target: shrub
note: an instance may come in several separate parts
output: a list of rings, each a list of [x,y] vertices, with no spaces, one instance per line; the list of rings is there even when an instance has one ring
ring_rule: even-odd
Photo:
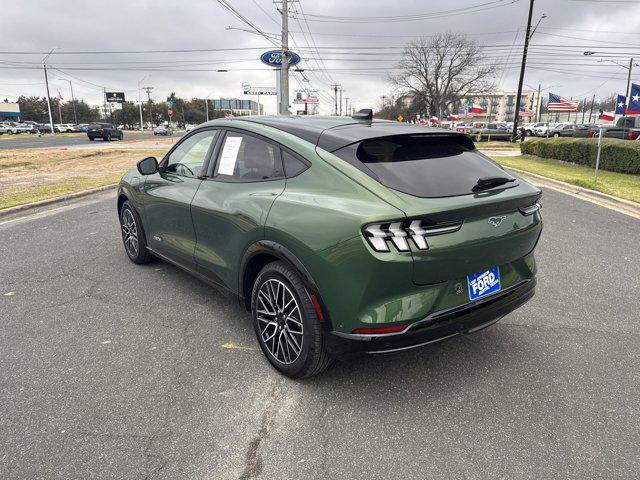
[[[575,138],[537,138],[521,143],[521,153],[546,158],[550,158],[581,165],[595,167],[597,152],[597,139]],[[640,174],[640,142],[605,138],[602,142],[600,165],[601,169],[615,172],[635,174]]]

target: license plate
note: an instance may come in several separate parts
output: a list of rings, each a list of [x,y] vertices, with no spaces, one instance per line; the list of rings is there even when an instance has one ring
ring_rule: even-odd
[[[469,297],[471,301],[480,298],[481,298],[501,290],[500,276],[499,267],[494,267],[494,268],[475,274],[467,276]]]

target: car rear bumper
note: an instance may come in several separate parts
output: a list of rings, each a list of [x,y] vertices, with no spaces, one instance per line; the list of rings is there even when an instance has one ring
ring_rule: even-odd
[[[325,345],[332,356],[340,359],[369,354],[385,354],[414,348],[441,341],[448,338],[462,334],[473,333],[489,326],[528,301],[534,296],[536,281],[535,276],[493,296],[442,311],[434,313],[419,321],[415,322],[404,331],[399,333],[376,335],[353,334],[334,331],[325,333]]]

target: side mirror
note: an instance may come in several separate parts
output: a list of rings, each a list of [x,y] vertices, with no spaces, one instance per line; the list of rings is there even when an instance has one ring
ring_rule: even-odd
[[[152,157],[147,157],[141,160],[137,164],[137,169],[141,175],[150,175],[154,174],[158,172],[158,162],[155,157],[151,156]]]

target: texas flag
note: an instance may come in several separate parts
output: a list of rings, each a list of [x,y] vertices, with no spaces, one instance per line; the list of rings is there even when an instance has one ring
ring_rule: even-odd
[[[640,114],[640,85],[636,84],[632,84],[631,89],[629,103],[627,108],[625,112],[627,114]]]
[[[618,94],[617,99],[615,111],[615,114],[619,114],[621,115],[625,113],[626,101],[626,96]]]
[[[476,114],[481,114],[485,113],[485,110],[479,105],[474,103],[470,105],[470,112]]]
[[[599,118],[606,121],[611,121],[615,120],[615,113],[610,112],[606,112],[601,109],[599,113]]]

